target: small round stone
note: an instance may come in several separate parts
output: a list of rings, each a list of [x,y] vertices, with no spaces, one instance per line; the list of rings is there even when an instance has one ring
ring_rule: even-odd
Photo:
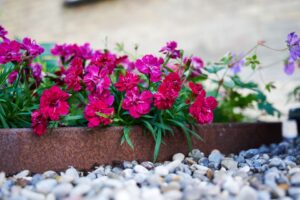
[[[177,160],[181,162],[184,160],[185,156],[185,155],[181,153],[176,153],[178,154],[174,154],[172,160],[173,158],[173,161]]]
[[[137,165],[134,167],[134,171],[137,173],[145,173],[143,174],[148,173],[149,173],[148,169],[147,169],[141,165]]]
[[[154,173],[159,175],[162,176],[167,176],[169,173],[169,171],[167,167],[163,166],[158,166],[154,169]]]
[[[43,180],[37,183],[36,186],[36,191],[40,193],[46,193],[44,194],[48,193],[57,185],[57,181],[54,179],[45,179],[47,180]]]

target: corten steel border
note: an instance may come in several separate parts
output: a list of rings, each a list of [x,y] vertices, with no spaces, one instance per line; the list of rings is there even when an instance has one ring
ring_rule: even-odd
[[[131,128],[130,137],[134,145],[134,149],[131,149],[127,143],[120,145],[120,140],[122,136],[123,127],[116,127],[98,128],[90,129],[82,127],[73,127],[57,128],[49,131],[40,138],[32,133],[32,129],[27,128],[13,129],[0,129],[0,171],[4,171],[8,174],[13,174],[24,169],[28,169],[32,172],[36,173],[48,170],[53,170],[58,171],[63,170],[70,166],[87,170],[96,164],[111,164],[119,161],[128,160],[153,160],[153,156],[154,142],[151,134],[144,133],[141,127],[136,126]],[[198,148],[206,154],[215,149],[219,149],[223,154],[236,153],[245,149],[254,148],[263,144],[267,144],[279,142],[282,136],[281,131],[281,123],[229,123],[227,124],[215,124],[200,126],[198,132],[204,141],[193,139],[193,147]],[[188,149],[185,137],[183,133],[176,131],[174,136],[168,135],[162,139],[166,143],[161,145],[158,161],[162,161],[169,160],[174,153],[182,152],[187,155]]]

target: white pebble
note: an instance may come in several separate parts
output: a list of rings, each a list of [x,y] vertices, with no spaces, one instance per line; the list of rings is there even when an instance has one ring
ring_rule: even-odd
[[[15,179],[24,178],[28,176],[30,172],[29,170],[24,170],[20,172],[14,176]]]
[[[77,170],[73,167],[70,167],[70,168],[66,170],[65,175],[67,175],[73,177],[74,180],[78,178],[79,178],[79,174]]]
[[[21,191],[21,195],[26,198],[32,200],[44,200],[45,198],[45,196],[43,194],[37,193],[34,192],[26,189],[24,189]]]
[[[167,164],[166,167],[167,168],[169,172],[173,172],[181,163],[183,161],[178,159],[176,160],[175,160]]]
[[[54,188],[52,192],[58,197],[63,197],[70,193],[70,192],[73,188],[72,184],[68,183],[63,183],[59,185],[58,185]]]
[[[252,187],[248,186],[244,186],[241,190],[237,197],[238,200],[253,200],[257,199],[257,194],[256,192]]]
[[[36,188],[37,192],[44,193],[48,193],[57,185],[57,181],[53,179],[45,179],[47,180],[43,180],[39,182],[36,184]]]
[[[70,197],[79,197],[85,194],[91,190],[91,186],[90,185],[80,184],[76,186],[70,193]]]
[[[54,194],[51,193],[47,195],[46,200],[56,200],[56,198]]]
[[[159,166],[154,169],[154,173],[160,175],[161,176],[165,176],[169,174],[169,171],[167,167],[163,166]]]
[[[181,153],[176,153],[178,154],[174,154],[172,158],[174,160],[172,161],[179,160],[181,162],[184,160],[185,156],[185,155]]]
[[[0,175],[0,188],[6,181],[6,177],[4,172],[1,172]]]
[[[114,199],[117,200],[130,200],[132,199],[131,196],[126,190],[122,189],[123,190],[118,190],[115,195]]]
[[[250,171],[250,167],[247,165],[238,169],[242,172],[248,173]]]
[[[134,171],[137,173],[145,173],[143,174],[149,173],[148,169],[147,169],[144,167],[140,165],[136,165],[134,168]]]

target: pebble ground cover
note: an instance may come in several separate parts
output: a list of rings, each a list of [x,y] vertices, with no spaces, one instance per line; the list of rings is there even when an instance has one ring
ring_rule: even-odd
[[[78,200],[83,199],[118,200],[153,199],[157,200],[164,199],[187,199],[191,200],[202,199],[230,199],[251,200],[258,199],[262,200],[273,199],[282,199],[287,200],[300,198],[300,157],[299,153],[300,147],[300,138],[294,139],[285,139],[280,143],[242,151],[238,154],[225,156],[217,150],[212,151],[209,155],[204,155],[200,150],[196,149],[192,150],[186,157],[180,153],[175,154],[171,161],[160,163],[129,161],[122,162],[114,166],[108,165],[99,166],[88,172],[84,172],[71,167],[62,172],[47,171],[40,174],[31,174],[27,169],[13,176],[6,177],[4,172],[0,173],[0,199],[23,200],[31,199],[36,200],[48,200],[61,199]]]

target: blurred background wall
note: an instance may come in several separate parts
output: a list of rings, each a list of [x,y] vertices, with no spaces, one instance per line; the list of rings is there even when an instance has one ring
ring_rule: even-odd
[[[300,35],[300,0],[238,0],[131,0],[105,0],[74,7],[63,7],[63,0],[0,0],[0,24],[7,28],[11,36],[21,37],[28,36],[33,38],[40,42],[62,42],[79,43],[90,42],[94,48],[104,48],[106,39],[109,48],[113,48],[116,42],[123,42],[128,51],[133,50],[135,44],[139,44],[139,53],[156,53],[166,41],[176,40],[183,49],[188,53],[200,56],[206,61],[216,61],[224,54],[229,51],[238,53],[245,52],[254,46],[258,40],[266,40],[268,45],[277,48],[284,48],[286,36],[289,32],[296,31]],[[276,52],[265,49],[259,49],[257,53],[265,65],[273,64],[258,74],[254,74],[251,78],[256,79],[262,83],[272,80],[276,81],[277,90],[269,95],[271,99],[280,110],[287,113],[286,93],[300,82],[300,70],[291,77],[284,74],[282,61],[288,54]],[[243,75],[247,77],[250,71],[244,70]],[[294,103],[287,107],[293,107],[300,103]]]

